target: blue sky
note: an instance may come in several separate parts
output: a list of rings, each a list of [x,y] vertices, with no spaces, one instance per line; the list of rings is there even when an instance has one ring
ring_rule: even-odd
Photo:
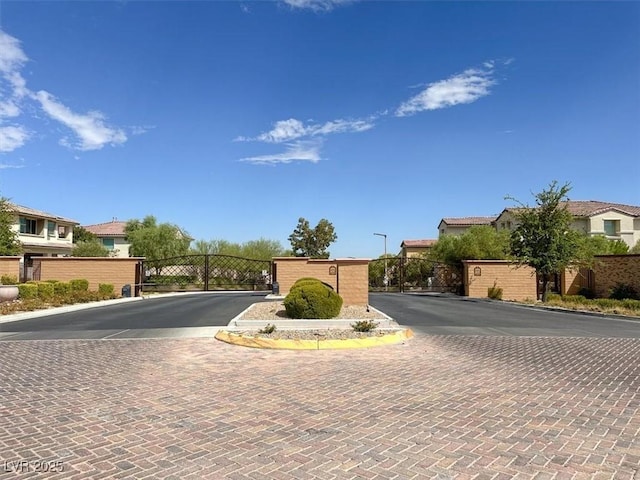
[[[323,217],[333,222],[339,239],[330,249],[332,257],[378,257],[384,241],[372,233],[387,233],[389,252],[397,252],[402,239],[435,238],[441,217],[492,215],[511,204],[503,198],[508,194],[526,202],[553,180],[572,182],[571,199],[640,204],[640,2],[377,2],[325,0],[295,0],[267,2],[148,1],[30,2],[0,0],[0,194],[19,204],[65,216],[86,224],[154,215],[162,222],[178,223],[196,239],[242,242],[262,237],[281,241],[284,247],[300,216],[315,224]]]

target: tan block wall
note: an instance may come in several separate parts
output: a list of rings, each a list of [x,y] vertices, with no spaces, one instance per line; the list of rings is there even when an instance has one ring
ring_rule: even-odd
[[[279,285],[280,295],[288,294],[293,284],[299,279],[305,277],[311,277],[316,278],[332,286],[342,297],[345,305],[368,305],[368,259],[338,259],[334,260],[314,259],[303,257],[274,258],[277,275],[276,279]],[[330,274],[330,267],[335,267],[336,274]]]
[[[464,262],[464,279],[465,295],[474,298],[487,298],[489,288],[495,286],[503,289],[503,300],[514,300],[521,301],[527,299],[536,300],[537,296],[535,271],[526,265],[515,269],[515,265],[507,261],[478,261],[470,260]],[[480,267],[480,275],[473,275],[476,267]]]
[[[0,275],[10,275],[14,276],[19,279],[20,277],[20,257],[14,256],[8,256],[6,257],[0,257]]]
[[[40,280],[51,280],[68,281],[74,279],[85,279],[89,281],[89,290],[97,290],[100,283],[113,284],[116,294],[120,294],[122,287],[127,284],[131,284],[133,296],[137,265],[143,258],[107,258],[77,257],[42,257],[34,259],[34,273],[38,268],[39,263]]]
[[[608,297],[611,289],[618,283],[623,283],[633,286],[636,291],[640,292],[640,255],[637,254],[633,255],[619,255],[597,256],[594,270],[595,293],[597,297]]]
[[[583,268],[575,269],[566,269],[561,278],[561,295],[577,295],[582,287],[589,288],[588,282],[589,270]]]

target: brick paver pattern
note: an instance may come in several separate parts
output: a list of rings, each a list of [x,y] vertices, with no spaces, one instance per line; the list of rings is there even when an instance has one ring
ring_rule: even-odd
[[[102,479],[109,478],[188,479],[399,479],[422,478],[453,479],[640,479],[640,339],[458,336],[418,336],[402,345],[350,351],[266,351],[228,345],[209,339],[97,340],[3,342],[0,346],[0,478]],[[38,462],[62,462],[63,472],[36,473]]]

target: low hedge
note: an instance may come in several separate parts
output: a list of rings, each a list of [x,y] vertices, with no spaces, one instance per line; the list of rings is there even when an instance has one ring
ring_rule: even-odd
[[[88,291],[89,289],[89,284],[88,280],[84,279],[73,279],[69,281],[70,285],[72,291]]]
[[[24,299],[34,299],[38,297],[38,285],[34,283],[26,283],[18,285],[19,294],[19,298]]]
[[[342,306],[343,300],[337,293],[319,281],[305,281],[293,287],[285,298],[284,303],[285,309],[289,318],[306,319],[326,319],[336,317],[340,312]]]
[[[39,299],[45,300],[49,300],[53,298],[55,293],[54,288],[55,283],[45,282],[39,282],[37,285],[37,295]]]

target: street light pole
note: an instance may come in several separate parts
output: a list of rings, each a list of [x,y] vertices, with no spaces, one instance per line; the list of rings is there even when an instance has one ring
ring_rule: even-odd
[[[387,235],[382,233],[374,233],[374,235],[384,237],[384,279],[385,291],[388,292],[388,281],[387,260]]]

